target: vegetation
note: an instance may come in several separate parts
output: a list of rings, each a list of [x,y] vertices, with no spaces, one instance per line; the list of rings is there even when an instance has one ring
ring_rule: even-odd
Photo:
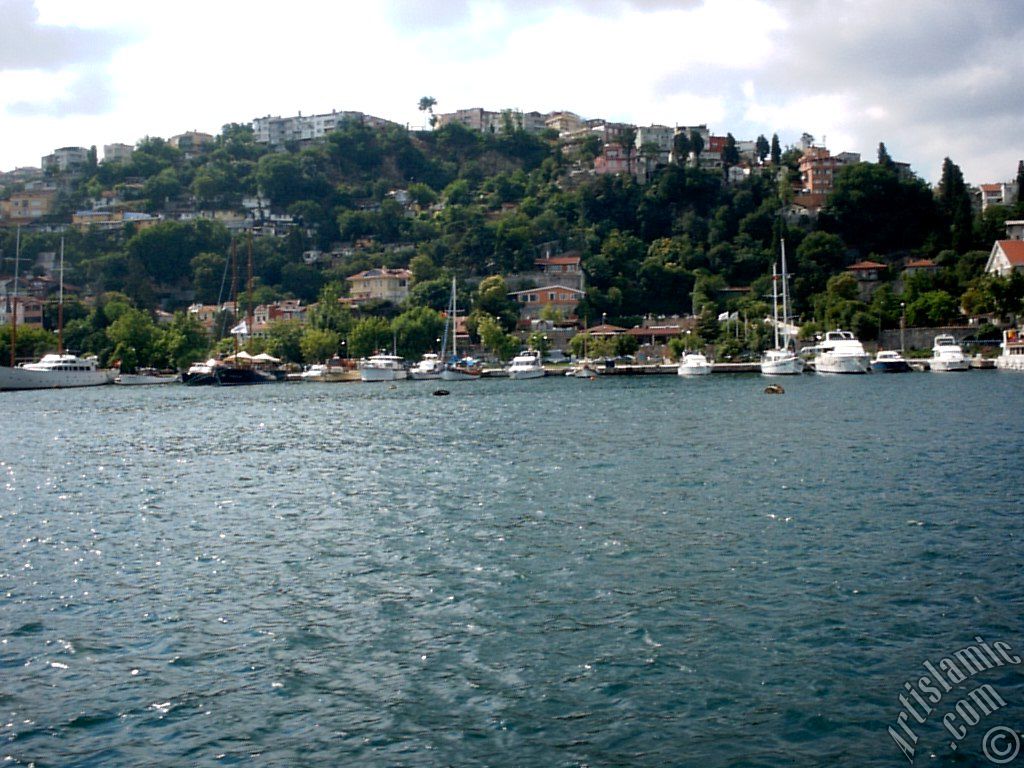
[[[98,297],[93,306],[68,310],[65,334],[67,347],[126,365],[183,366],[223,341],[230,317],[221,318],[211,339],[184,310],[191,300],[214,304],[238,293],[240,310],[286,297],[315,304],[308,325],[276,324],[262,344],[273,353],[297,362],[313,362],[335,354],[357,356],[392,346],[413,357],[437,346],[452,275],[457,276],[470,333],[499,358],[515,352],[516,308],[507,293],[518,288],[512,275],[530,270],[543,242],[581,253],[588,293],[577,309],[579,317],[628,325],[645,315],[697,314],[699,339],[739,354],[767,344],[763,330],[737,329],[716,320],[723,311],[755,322],[770,312],[770,271],[784,237],[790,258],[792,306],[809,328],[843,325],[867,337],[898,324],[902,301],[909,323],[936,324],[957,320],[962,310],[1007,316],[1024,310],[1020,278],[1001,280],[983,275],[984,259],[1008,218],[1024,218],[1023,206],[974,215],[961,170],[947,157],[937,189],[901,174],[882,143],[877,162],[845,166],[836,175],[834,192],[817,220],[784,218],[780,213],[791,197],[799,151],[781,148],[777,135],[758,137],[752,174],[738,184],[686,161],[656,167],[650,146],[628,154],[629,166],[654,168],[649,182],[641,186],[628,175],[588,175],[600,145],[591,138],[574,147],[560,147],[556,135],[528,135],[509,114],[503,133],[476,133],[453,123],[429,132],[346,124],[322,142],[272,151],[256,143],[248,126],[228,126],[207,151],[188,156],[158,137],[141,140],[129,162],[92,164],[83,175],[65,179],[52,222],[67,222],[71,213],[101,195],[114,196],[125,209],[155,212],[192,209],[212,216],[186,221],[169,220],[145,229],[69,231],[64,235],[68,282]],[[379,265],[412,269],[411,295],[405,306],[365,306],[353,313],[338,302],[347,294],[346,276]],[[260,197],[262,218],[287,214],[297,223],[285,237],[253,240],[251,290],[243,284],[249,255],[238,241],[233,265],[231,233],[211,212],[244,215],[243,201]],[[882,288],[865,302],[844,268],[861,258],[885,263]],[[57,250],[59,234],[22,232],[22,263],[31,264],[40,252]],[[33,356],[53,346],[53,333],[19,333],[19,356]],[[935,273],[900,280],[904,261],[930,257],[940,266]],[[699,158],[705,147],[697,132],[676,137],[676,156]],[[731,134],[722,155],[727,167],[742,162]],[[14,231],[0,231],[2,253],[14,254]],[[422,97],[419,107],[435,123],[433,97]],[[157,307],[176,313],[168,324],[156,324]],[[310,264],[302,256],[310,252],[333,254]]]

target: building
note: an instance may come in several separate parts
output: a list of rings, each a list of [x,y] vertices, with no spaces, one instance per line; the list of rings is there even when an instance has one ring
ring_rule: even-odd
[[[539,319],[542,312],[549,308],[555,311],[563,318],[568,319],[574,315],[576,306],[586,295],[584,291],[561,285],[546,285],[546,286],[508,293],[518,303],[520,318],[527,320]]]
[[[122,229],[126,224],[132,224],[141,230],[159,223],[162,218],[146,213],[118,210],[114,211],[106,210],[90,210],[86,211],[78,211],[72,215],[72,227],[83,233],[92,230],[102,230],[106,231]]]
[[[561,136],[570,134],[581,130],[584,126],[584,122],[580,116],[572,112],[566,111],[549,113],[545,121],[545,127],[549,129],[554,130]]]
[[[7,200],[0,201],[0,218],[15,224],[32,222],[47,216],[51,211],[56,195],[56,189],[41,189],[39,190],[28,190],[12,193]]]
[[[887,265],[869,260],[865,260],[854,263],[846,268],[846,272],[850,274],[857,280],[859,299],[866,302],[870,302],[873,295],[879,286],[883,273],[887,269]]]
[[[526,112],[516,109],[506,109],[499,111],[491,111],[477,107],[437,115],[436,125],[437,129],[450,124],[458,124],[472,131],[500,134],[518,130],[533,134],[539,134],[551,127],[549,120],[553,113],[545,114],[534,111]],[[560,115],[569,115],[572,113],[556,113]]]
[[[45,173],[63,173],[72,172],[87,165],[89,161],[89,151],[81,147],[66,147],[55,150],[52,154],[42,157],[42,168]]]
[[[382,267],[361,272],[347,278],[351,286],[350,297],[354,302],[376,300],[387,301],[396,304],[401,303],[409,296],[409,286],[412,275],[411,271],[407,269],[393,269]]]
[[[9,324],[13,314],[18,326],[43,328],[43,313],[45,302],[37,297],[22,295],[18,296],[16,300],[8,294],[0,302],[0,326]]]
[[[841,167],[860,162],[860,154],[845,152],[834,156],[824,147],[808,146],[804,152],[799,165],[801,180],[800,192],[794,200],[815,213],[823,207],[829,194],[833,191],[835,175]]]
[[[168,144],[180,150],[188,156],[197,154],[206,148],[213,145],[215,141],[215,137],[209,134],[196,131],[191,131],[168,138]]]
[[[1012,182],[1006,182],[1002,183],[980,184],[981,207],[982,211],[986,210],[989,206],[994,205],[1007,206],[1015,204],[1019,197],[1016,183]]]
[[[135,148],[131,145],[120,143],[113,143],[115,144],[104,145],[103,149],[104,153],[103,160],[104,163],[113,162],[120,162],[125,163],[130,161]]]
[[[995,242],[985,268],[987,274],[1005,277],[1014,272],[1024,273],[1024,240],[1000,240]]]
[[[911,275],[920,273],[933,274],[937,272],[939,268],[937,264],[932,259],[917,259],[908,261],[905,265],[903,270],[905,275]]]
[[[293,117],[268,116],[254,119],[252,123],[255,141],[272,147],[281,146],[288,142],[312,141],[325,138],[329,133],[340,129],[345,122],[353,122],[374,128],[401,127],[397,123],[355,111],[333,111],[327,114],[304,116],[300,113]]]

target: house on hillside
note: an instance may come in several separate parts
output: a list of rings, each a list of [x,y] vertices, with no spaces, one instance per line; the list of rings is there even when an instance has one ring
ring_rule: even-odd
[[[545,308],[550,308],[556,311],[564,318],[568,319],[574,315],[576,306],[586,295],[583,290],[579,290],[562,285],[549,285],[541,287],[508,293],[517,302],[521,319],[528,320],[538,319]]]
[[[856,279],[858,286],[858,297],[861,301],[870,302],[873,295],[878,288],[884,272],[888,265],[868,260],[864,260],[848,266],[845,271],[850,274]]]
[[[386,301],[397,304],[405,300],[409,294],[409,287],[412,276],[411,270],[405,269],[394,269],[383,267],[360,272],[347,278],[351,286],[350,297],[355,302],[363,301],[378,300]]]
[[[995,242],[985,268],[986,273],[1003,277],[1009,276],[1012,272],[1024,272],[1024,240],[1000,240]]]

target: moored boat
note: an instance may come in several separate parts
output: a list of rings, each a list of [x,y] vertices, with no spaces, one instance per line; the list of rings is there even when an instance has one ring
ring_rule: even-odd
[[[37,362],[23,364],[16,367],[0,367],[0,391],[88,387],[112,384],[118,371],[99,368],[95,357],[81,358],[72,354],[46,354]]]
[[[1003,339],[1001,345],[1001,353],[995,360],[995,366],[999,369],[1003,370],[1024,371],[1024,335],[1020,329],[1008,329],[1003,331]]]
[[[428,353],[423,355],[420,361],[409,370],[409,378],[416,380],[433,380],[440,379],[444,366],[439,356],[434,353]]]
[[[850,332],[838,329],[826,333],[824,338],[816,345],[805,350],[814,353],[813,365],[815,372],[822,374],[864,374],[869,371],[870,359],[859,340]]]
[[[169,372],[164,372],[149,368],[144,368],[132,373],[121,373],[114,378],[114,383],[120,385],[159,385],[179,382],[181,380],[177,373]]]
[[[879,350],[871,362],[871,371],[878,373],[895,373],[908,372],[912,370],[909,364],[906,360],[899,352],[892,350]]]
[[[513,358],[507,370],[509,379],[530,379],[544,377],[546,373],[541,361],[540,353],[536,351],[531,350],[521,353]]]
[[[403,359],[395,354],[379,353],[368,358],[360,360],[358,366],[361,382],[388,382],[407,379],[408,375]]]
[[[712,373],[712,367],[705,355],[698,353],[685,353],[677,369],[677,375],[684,377],[706,375]]]
[[[970,361],[965,355],[953,336],[948,334],[941,334],[934,337],[932,357],[929,361],[930,370],[938,372],[963,371],[970,370]]]
[[[782,315],[781,322],[784,329],[781,346],[779,328],[780,324],[778,300],[780,295],[777,286],[779,278],[774,263],[772,268],[773,290],[773,314],[774,348],[766,351],[762,356],[760,368],[762,375],[797,375],[803,373],[805,365],[804,361],[791,346],[788,304],[787,274],[785,252],[785,244],[782,240],[780,244],[781,256],[782,305]]]

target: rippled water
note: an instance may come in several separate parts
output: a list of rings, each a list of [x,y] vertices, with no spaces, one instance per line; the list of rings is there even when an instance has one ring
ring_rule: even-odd
[[[1024,652],[1022,449],[1024,375],[973,371],[969,374],[798,378],[782,397],[764,395],[760,377],[657,377],[451,383],[451,397],[432,397],[433,383],[286,385],[236,389],[134,388],[3,394],[4,437],[0,452],[0,755],[12,764],[65,765],[661,766],[894,765],[907,762],[886,729],[897,724],[905,682],[980,636]],[[984,764],[979,740],[991,725],[1024,725],[1024,667],[1007,665],[978,675],[945,697],[918,733],[916,764]],[[954,751],[940,717],[981,682],[992,684],[1008,705],[974,726]]]

